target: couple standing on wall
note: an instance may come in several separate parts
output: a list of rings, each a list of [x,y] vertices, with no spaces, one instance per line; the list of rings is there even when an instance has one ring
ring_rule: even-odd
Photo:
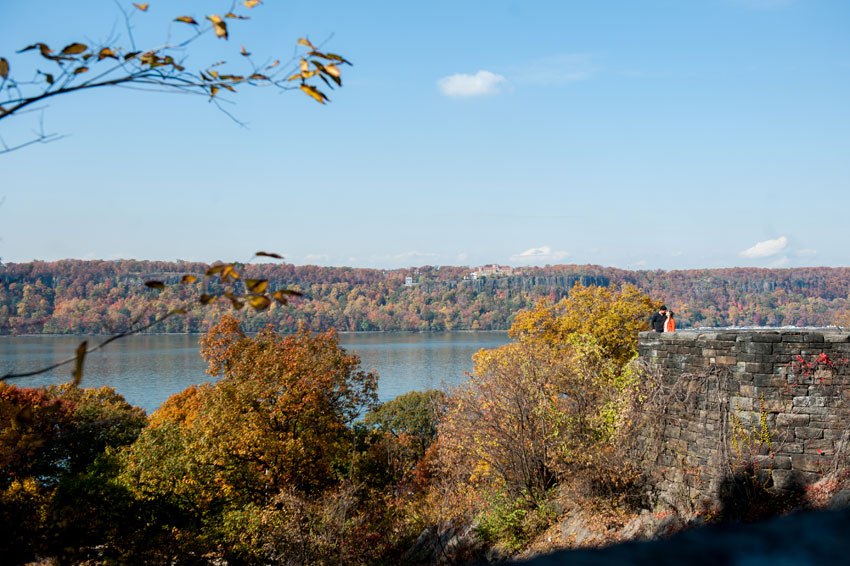
[[[651,328],[656,332],[671,332],[675,331],[675,325],[674,314],[672,311],[668,310],[666,306],[661,306],[658,312],[653,315],[650,320]]]

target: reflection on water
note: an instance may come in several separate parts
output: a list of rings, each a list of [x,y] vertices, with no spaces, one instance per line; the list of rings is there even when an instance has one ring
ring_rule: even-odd
[[[378,394],[382,402],[412,390],[423,390],[458,384],[465,379],[463,373],[472,370],[471,356],[481,348],[491,348],[508,342],[507,334],[503,332],[447,332],[443,333],[368,333],[340,334],[340,342],[345,348],[359,354],[363,370],[374,370],[380,377]],[[199,354],[198,335],[135,335],[112,343],[102,350],[87,356],[83,384],[88,387],[112,386],[130,402],[151,412],[169,397],[191,385],[208,381],[205,364]],[[84,336],[2,336],[0,340],[0,374],[12,370],[19,372],[42,368],[72,355]],[[19,386],[37,386],[62,383],[70,379],[71,366],[65,366],[46,374],[14,380]],[[98,343],[103,337],[89,338],[90,345]]]

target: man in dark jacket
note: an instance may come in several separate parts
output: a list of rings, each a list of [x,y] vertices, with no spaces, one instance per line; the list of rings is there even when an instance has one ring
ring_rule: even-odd
[[[666,318],[667,306],[661,306],[658,312],[652,315],[650,319],[651,328],[656,332],[662,333],[664,330],[664,325]]]

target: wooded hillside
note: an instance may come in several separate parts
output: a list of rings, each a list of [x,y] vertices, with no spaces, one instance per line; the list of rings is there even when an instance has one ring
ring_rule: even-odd
[[[524,268],[520,275],[465,279],[471,268],[447,266],[388,270],[340,267],[297,266],[289,264],[257,264],[244,266],[244,277],[269,279],[271,288],[300,289],[306,296],[288,307],[276,307],[260,313],[242,314],[245,329],[258,330],[270,322],[283,331],[294,331],[302,320],[313,330],[380,331],[507,330],[517,311],[531,307],[541,298],[561,299],[575,283],[603,285],[630,283],[665,303],[677,313],[679,326],[779,325],[818,326],[831,324],[849,310],[850,268],[752,269],[748,268],[672,271],[631,271],[587,265],[565,265]],[[0,264],[0,332],[7,334],[38,333],[108,333],[123,330],[134,320],[145,321],[171,307],[193,303],[187,316],[172,317],[151,330],[159,332],[203,332],[216,322],[229,306],[228,302],[202,307],[195,300],[203,290],[200,284],[176,285],[184,274],[202,275],[208,266],[200,263],[121,260],[117,261],[62,261]],[[163,293],[143,286],[151,278],[167,283]],[[412,277],[413,286],[405,286],[405,277]]]

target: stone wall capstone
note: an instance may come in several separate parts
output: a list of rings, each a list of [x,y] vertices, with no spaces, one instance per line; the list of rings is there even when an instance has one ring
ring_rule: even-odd
[[[847,447],[850,416],[850,372],[837,370],[850,367],[850,333],[826,329],[722,330],[681,330],[673,333],[642,332],[639,336],[639,357],[660,374],[661,383],[676,391],[669,396],[669,403],[651,416],[651,425],[642,436],[641,462],[655,479],[656,491],[664,502],[676,507],[699,498],[718,498],[736,463],[747,457],[756,462],[759,475],[774,490],[797,490],[815,481],[834,466]]]

